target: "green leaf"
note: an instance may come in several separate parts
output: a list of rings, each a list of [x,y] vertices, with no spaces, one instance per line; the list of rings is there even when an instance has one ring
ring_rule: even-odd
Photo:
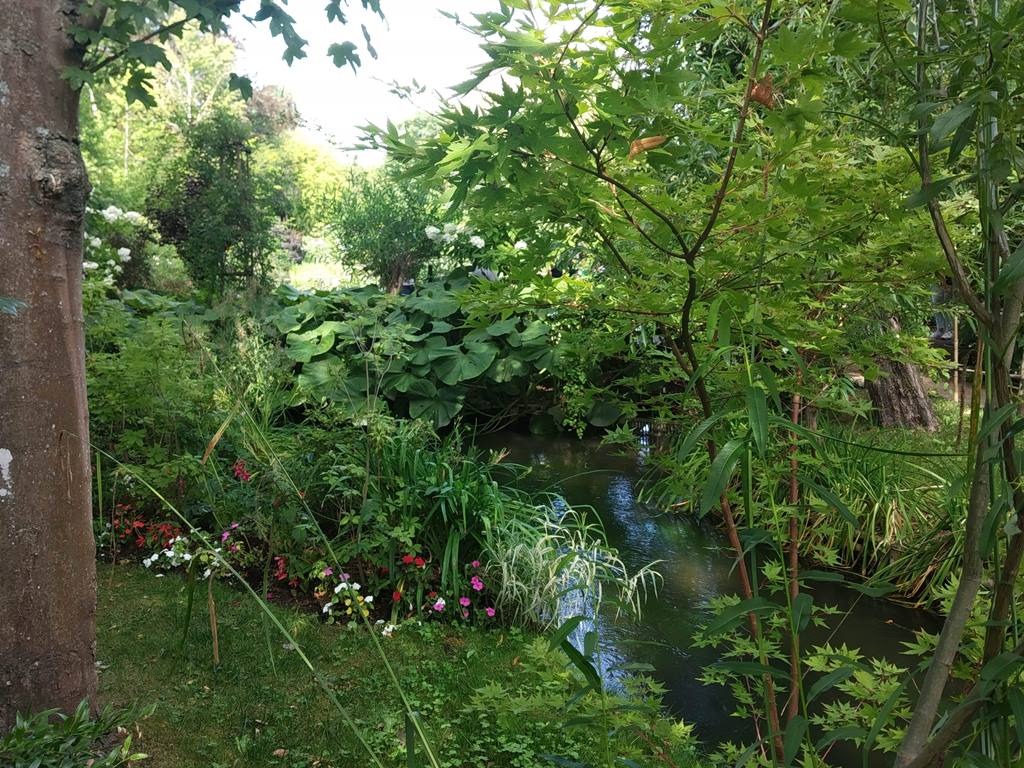
[[[973,116],[976,110],[975,96],[962,102],[935,118],[930,131],[930,136],[933,141],[940,141],[958,129],[960,125]]]
[[[931,184],[923,187],[906,198],[904,202],[904,206],[909,209],[928,204],[940,195],[961,177],[956,176],[952,176],[941,179],[935,181]]]
[[[781,670],[755,662],[749,661],[741,661],[728,660],[715,662],[709,666],[713,669],[719,669],[740,675],[749,676],[758,676],[769,675],[774,678],[785,680],[789,679],[789,674]]]
[[[351,66],[354,73],[362,62],[357,52],[357,46],[349,41],[342,43],[335,43],[330,45],[327,52],[332,59],[335,66],[340,68],[347,64]]]
[[[806,629],[812,615],[813,609],[813,599],[811,595],[805,592],[799,592],[793,601],[792,606],[791,629],[794,633],[798,634]]]
[[[747,388],[746,397],[748,421],[751,433],[759,456],[763,456],[767,447],[768,435],[767,401],[764,391],[760,388],[751,386]]]
[[[840,515],[851,527],[856,528],[859,526],[859,521],[844,502],[835,494],[828,489],[813,482],[802,476],[801,477],[802,483],[809,488],[819,497],[836,510]]]
[[[689,456],[693,451],[704,434],[708,432],[714,425],[725,418],[728,414],[725,412],[713,415],[702,421],[690,431],[676,452],[677,460],[681,461]]]
[[[758,614],[777,610],[778,606],[762,597],[755,597],[743,601],[733,606],[729,606],[720,612],[704,629],[704,633],[711,636],[718,635],[733,628],[750,613]]]
[[[228,84],[230,89],[239,93],[243,99],[247,101],[252,98],[253,90],[251,79],[245,76],[241,76],[234,73],[229,74],[229,80]]]
[[[850,667],[841,667],[825,675],[815,682],[808,691],[806,695],[807,704],[809,704],[819,696],[832,688],[839,683],[848,678],[854,673],[854,669]]]
[[[494,322],[486,328],[486,333],[492,336],[505,336],[515,331],[518,323],[518,318],[513,316],[503,320]]]
[[[600,690],[602,686],[600,676],[592,664],[566,639],[561,642],[560,647],[569,659],[572,664],[581,672],[594,691]]]
[[[456,389],[443,389],[437,391],[437,396],[432,398],[423,398],[410,400],[409,405],[410,417],[415,418],[422,418],[431,421],[438,428],[448,425],[462,408],[463,395]]]
[[[497,348],[492,344],[475,343],[467,345],[465,352],[457,350],[453,353],[440,356],[434,363],[433,367],[438,376],[445,384],[452,385],[475,379],[484,373],[491,365],[497,354]]]
[[[569,636],[582,622],[586,620],[586,616],[574,616],[567,619],[554,631],[549,639],[549,646],[552,650],[559,646],[563,641],[567,640]]]
[[[785,729],[783,740],[783,761],[784,765],[791,765],[797,754],[801,744],[807,731],[807,721],[802,715],[796,715],[788,724]]]
[[[602,401],[598,401],[593,404],[588,413],[587,419],[590,424],[597,427],[607,427],[617,422],[621,417],[623,413],[622,409],[617,405],[613,403]]]
[[[1024,278],[1024,244],[1021,244],[1008,258],[1000,270],[998,275],[992,287],[993,292],[997,295],[1003,295],[1016,283]]]
[[[708,479],[702,492],[700,515],[704,515],[719,502],[720,498],[731,480],[734,468],[740,456],[740,452],[745,446],[746,442],[745,438],[736,438],[726,443],[721,449],[711,466]]]
[[[1013,715],[1018,744],[1024,747],[1024,691],[1017,687],[1008,687],[1007,692],[1007,699]]]

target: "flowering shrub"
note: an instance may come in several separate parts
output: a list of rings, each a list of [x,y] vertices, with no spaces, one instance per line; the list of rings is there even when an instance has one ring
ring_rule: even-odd
[[[150,221],[137,211],[125,211],[112,205],[101,210],[87,209],[83,267],[87,279],[99,281],[110,287],[135,288],[147,286],[151,280],[151,258],[159,243],[159,236]]]

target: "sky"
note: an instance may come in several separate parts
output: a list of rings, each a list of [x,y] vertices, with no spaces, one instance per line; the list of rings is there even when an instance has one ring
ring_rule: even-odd
[[[468,18],[469,13],[496,10],[497,0],[381,0],[385,21],[362,10],[358,1],[351,1],[347,25],[326,22],[325,0],[291,0],[285,8],[295,19],[298,33],[308,41],[306,58],[294,61],[290,67],[281,59],[282,41],[271,36],[266,23],[251,24],[242,17],[258,10],[258,0],[246,0],[230,24],[231,35],[242,45],[236,70],[249,76],[256,85],[281,85],[292,95],[303,118],[310,124],[303,131],[312,141],[340,146],[352,146],[359,138],[359,126],[371,122],[382,126],[388,118],[398,123],[420,112],[436,109],[448,93],[446,89],[470,78],[470,70],[487,58],[479,49],[477,38],[440,13],[447,10]],[[359,45],[362,65],[355,74],[350,67],[338,69],[326,52],[330,44],[349,40]],[[409,102],[390,92],[391,82],[410,86],[414,79],[427,89]],[[340,153],[342,159],[372,166],[384,158],[374,153]],[[373,60],[366,52],[359,23],[366,23],[379,59]]]

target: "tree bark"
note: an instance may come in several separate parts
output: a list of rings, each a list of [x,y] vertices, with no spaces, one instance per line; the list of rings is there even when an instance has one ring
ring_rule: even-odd
[[[76,17],[72,0],[0,0],[0,207],[0,294],[24,302],[15,316],[0,315],[0,729],[7,728],[16,712],[55,707],[68,711],[95,694],[95,552],[92,530],[81,279],[84,210],[90,189],[78,145],[78,96],[60,75],[81,59],[67,32]]]
[[[922,428],[928,431],[935,431],[938,427],[938,422],[925,390],[923,378],[916,366],[912,364],[888,359],[878,360],[882,373],[878,379],[866,382],[866,387],[880,425],[887,427],[899,427]],[[889,322],[893,331],[898,333],[900,324],[894,319]]]

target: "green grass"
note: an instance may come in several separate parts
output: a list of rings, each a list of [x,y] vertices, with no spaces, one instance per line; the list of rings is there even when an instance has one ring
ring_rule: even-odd
[[[101,662],[100,695],[102,703],[115,705],[156,704],[155,714],[141,724],[141,749],[150,755],[149,768],[212,768],[216,766],[368,766],[370,761],[294,652],[287,650],[280,635],[271,634],[275,662],[272,668],[261,610],[249,596],[224,584],[215,585],[221,664],[214,669],[204,584],[197,589],[194,614],[184,652],[179,654],[186,597],[185,580],[173,574],[160,579],[134,564],[98,564],[98,658]],[[441,751],[473,735],[451,732],[450,725],[477,688],[513,673],[530,639],[517,631],[486,631],[433,624],[406,624],[383,642],[403,685],[430,714],[427,726]],[[365,632],[320,624],[313,613],[281,607],[277,613],[315,665],[325,675],[370,742],[390,764],[404,765],[402,711],[398,696],[386,676]]]

